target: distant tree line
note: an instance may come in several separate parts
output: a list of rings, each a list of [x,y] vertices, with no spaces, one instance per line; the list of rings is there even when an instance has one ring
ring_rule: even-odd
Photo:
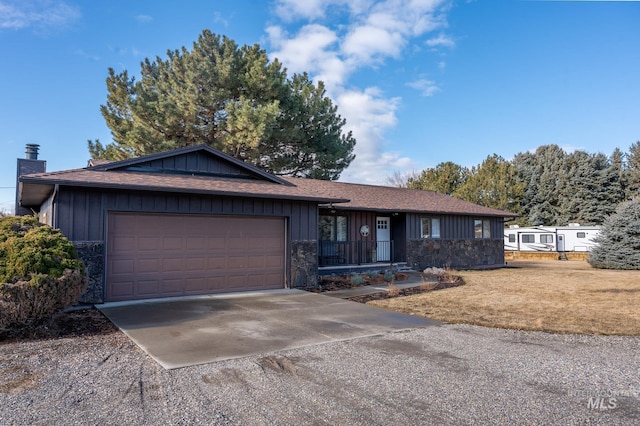
[[[575,222],[585,225],[601,225],[608,216],[615,212],[618,204],[640,194],[640,140],[631,145],[628,154],[616,148],[610,156],[600,153],[592,154],[582,151],[568,153],[557,145],[543,145],[534,152],[519,153],[510,161],[496,154],[488,156],[480,165],[469,168],[450,162],[444,162],[403,179],[397,174],[389,179],[389,183],[414,189],[431,190],[446,194],[485,206],[509,211],[520,215],[516,222],[523,225],[539,225],[560,226]]]

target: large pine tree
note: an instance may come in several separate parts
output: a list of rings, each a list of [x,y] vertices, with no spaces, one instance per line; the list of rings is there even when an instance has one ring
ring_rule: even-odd
[[[596,268],[611,269],[640,269],[640,197],[633,200],[620,204],[615,213],[606,219],[599,235],[595,240],[599,245],[593,248],[589,255],[588,262]]]
[[[257,45],[238,47],[234,41],[204,30],[191,50],[184,48],[167,52],[167,59],[145,60],[141,65],[140,80],[130,77],[127,71],[118,74],[111,68],[107,80],[107,103],[100,108],[112,133],[113,141],[105,146],[98,141],[89,141],[89,152],[95,158],[117,160],[203,143],[254,164],[274,174],[335,180],[354,158],[353,151],[355,140],[351,133],[342,132],[345,121],[337,112],[337,108],[327,96],[322,83],[316,85],[304,74],[287,78],[286,72],[277,60],[269,61],[266,52]]]

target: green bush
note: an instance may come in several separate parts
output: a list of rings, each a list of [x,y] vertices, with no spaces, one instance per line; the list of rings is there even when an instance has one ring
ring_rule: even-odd
[[[350,278],[351,284],[355,286],[359,286],[364,284],[367,282],[366,281],[361,275],[357,274],[352,274]]]
[[[83,263],[78,258],[74,247],[61,232],[38,222],[35,217],[2,217],[0,221],[0,329],[13,325],[23,325],[43,319],[50,315],[75,303],[86,289],[87,279]]]

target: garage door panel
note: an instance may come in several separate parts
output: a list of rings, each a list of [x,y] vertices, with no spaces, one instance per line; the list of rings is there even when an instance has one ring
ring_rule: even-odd
[[[141,296],[150,296],[152,297],[160,293],[160,284],[158,280],[138,280],[136,283],[136,295]]]
[[[208,289],[208,281],[206,277],[199,277],[195,278],[191,278],[186,280],[185,281],[184,289],[186,293],[197,293],[206,292]]]
[[[118,240],[114,241],[114,245],[113,249],[118,252],[129,251],[134,251],[137,249],[136,244],[136,240],[134,237],[130,237],[118,235]]]
[[[280,257],[276,256],[266,256],[264,257],[265,263],[264,267],[270,268],[274,268],[272,267],[278,268],[282,266],[282,260]]]
[[[167,259],[163,259],[162,264],[162,272],[178,272],[185,271],[185,267],[186,259],[182,258],[169,258]]]
[[[204,250],[207,248],[207,244],[208,242],[206,238],[199,237],[195,236],[196,237],[191,237],[186,240],[186,250]]]
[[[208,260],[208,270],[213,271],[211,270],[222,269],[226,269],[227,265],[226,266],[226,261],[227,259],[221,254],[215,257],[210,257]]]
[[[285,248],[284,229],[284,218],[230,217],[110,213],[108,223],[107,254],[107,289],[106,300],[110,301],[191,294],[197,294],[284,287]]]
[[[137,247],[133,247],[139,250],[151,250],[155,251],[160,246],[162,239],[159,237],[138,237],[137,240]]]
[[[207,259],[205,258],[194,258],[188,257],[186,260],[186,270],[189,271],[193,272],[198,271],[207,271]]]

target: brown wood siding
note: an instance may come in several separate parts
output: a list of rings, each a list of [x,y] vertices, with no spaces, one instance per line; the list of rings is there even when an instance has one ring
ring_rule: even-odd
[[[315,203],[300,202],[281,200],[242,198],[166,193],[123,191],[95,191],[78,188],[61,187],[57,202],[56,226],[72,241],[104,241],[105,217],[107,211],[188,214],[269,216],[288,217],[290,225],[290,240],[317,240],[317,211]]]
[[[285,218],[266,217],[183,215],[131,213],[109,213],[108,220],[106,279],[106,301],[112,301],[216,293],[220,292],[283,288],[285,283]]]

